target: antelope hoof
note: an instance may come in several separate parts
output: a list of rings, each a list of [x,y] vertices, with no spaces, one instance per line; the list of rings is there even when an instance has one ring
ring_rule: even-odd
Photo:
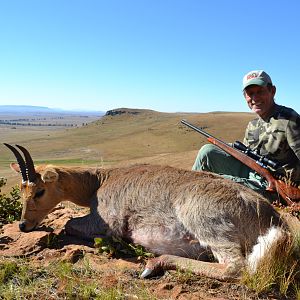
[[[145,278],[151,277],[153,276],[152,272],[153,274],[153,270],[151,269],[145,268],[140,277],[144,279]]]
[[[150,259],[147,263],[145,268],[141,275],[141,278],[148,278],[160,275],[162,275],[165,270],[174,269],[169,263],[167,255],[162,255],[162,256]]]
[[[159,258],[155,258],[149,259],[146,265],[144,270],[141,275],[141,278],[149,278],[154,276],[158,274],[158,273],[163,271],[163,269],[160,258],[158,257]]]

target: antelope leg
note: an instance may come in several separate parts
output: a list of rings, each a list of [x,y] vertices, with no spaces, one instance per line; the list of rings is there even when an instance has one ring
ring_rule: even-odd
[[[107,228],[107,226],[103,223],[101,219],[96,217],[97,216],[89,214],[87,215],[82,217],[78,217],[71,219],[66,223],[65,228],[66,234],[79,237],[80,238],[82,238],[86,240],[93,240],[95,237],[104,236],[106,232]]]
[[[228,280],[232,281],[237,278],[236,274],[228,274],[228,265],[226,264],[215,263],[207,262],[171,255],[163,255],[158,257],[151,259],[147,262],[146,266],[141,276],[143,278],[150,277],[155,275],[161,271],[166,270],[176,270],[192,272],[193,274],[200,275],[225,281]]]

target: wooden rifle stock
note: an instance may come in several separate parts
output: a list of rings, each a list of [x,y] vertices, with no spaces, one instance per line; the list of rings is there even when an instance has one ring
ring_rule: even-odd
[[[224,142],[216,138],[199,128],[189,123],[184,120],[180,122],[191,128],[205,136],[206,136],[208,141],[213,144],[222,149],[226,152],[234,157],[250,168],[255,171],[263,177],[268,181],[268,185],[267,190],[271,192],[278,192],[283,199],[287,205],[300,209],[300,205],[296,205],[293,201],[298,202],[300,201],[300,189],[281,180],[275,178],[269,170],[265,168],[258,164],[255,160],[248,156],[244,153],[236,149]]]

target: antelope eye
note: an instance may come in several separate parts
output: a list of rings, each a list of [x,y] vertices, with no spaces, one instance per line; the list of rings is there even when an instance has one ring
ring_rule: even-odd
[[[35,193],[34,199],[40,198],[45,192],[44,188],[43,190],[40,190]]]

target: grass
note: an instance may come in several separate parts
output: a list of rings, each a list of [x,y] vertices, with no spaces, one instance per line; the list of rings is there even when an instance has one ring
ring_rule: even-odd
[[[66,262],[58,262],[52,263],[48,266],[33,266],[28,260],[22,259],[16,259],[9,261],[0,260],[0,298],[4,300],[19,299],[105,299],[109,300],[124,299],[128,299],[126,295],[129,293],[125,291],[125,287],[121,283],[113,287],[107,287],[101,286],[101,282],[99,282],[100,273],[96,271],[92,271],[87,262],[82,268]],[[131,299],[157,299],[150,295],[146,287],[129,283],[130,287],[126,287],[134,297]]]
[[[258,294],[269,292],[275,289],[282,296],[294,295],[295,299],[300,299],[300,292],[299,288],[300,284],[300,235],[295,235],[277,245],[277,247],[273,247],[268,253],[264,260],[260,263],[255,274],[250,274],[246,271],[241,281]]]
[[[97,165],[101,164],[102,165],[108,164],[112,163],[108,161],[87,159],[81,159],[77,158],[79,159],[61,159],[43,160],[37,160],[35,161],[36,165],[43,164],[63,165],[65,166],[70,165],[82,165],[86,166]]]
[[[98,160],[88,159],[84,159],[77,158],[73,159],[57,159],[39,160],[35,160],[34,162],[36,165],[47,164],[70,166],[73,165],[77,166],[80,165],[90,166],[95,165],[100,163],[104,165],[114,163],[111,161],[105,161],[102,159]],[[11,160],[9,161],[0,161],[0,166],[3,165],[1,166],[9,165],[10,162],[15,162],[15,160]]]
[[[159,299],[149,290],[149,280],[144,281],[131,278],[122,278],[111,270],[111,276],[115,278],[119,278],[113,285],[108,286],[103,283],[108,279],[103,280],[103,273],[92,268],[87,257],[83,257],[82,262],[80,265],[62,261],[56,261],[46,265],[35,265],[28,259],[17,258],[6,259],[0,258],[0,300],[25,299],[98,299],[104,300],[129,299],[155,300]],[[252,278],[248,277],[247,286],[256,292],[256,296],[247,294],[243,299],[266,299],[267,293],[271,291],[271,295],[276,295],[274,299],[291,299],[300,300],[300,294],[299,283],[294,285],[295,281],[295,277],[285,274],[282,284],[283,290],[274,291],[278,286],[264,279],[268,278],[274,280],[284,277],[280,276],[281,271],[277,271],[272,276],[270,271],[265,278],[258,278],[262,275],[255,274]],[[200,279],[189,272],[183,273],[175,270],[172,274],[172,285],[183,285],[195,289]],[[213,281],[212,286],[216,285],[222,287],[221,283]],[[293,274],[297,273],[296,266],[292,271]],[[264,265],[265,273],[268,266]],[[282,274],[288,270],[286,269]]]
[[[174,276],[177,282],[182,283],[186,283],[195,278],[195,276],[192,272],[191,270],[186,271],[182,271],[178,269],[175,273]]]

